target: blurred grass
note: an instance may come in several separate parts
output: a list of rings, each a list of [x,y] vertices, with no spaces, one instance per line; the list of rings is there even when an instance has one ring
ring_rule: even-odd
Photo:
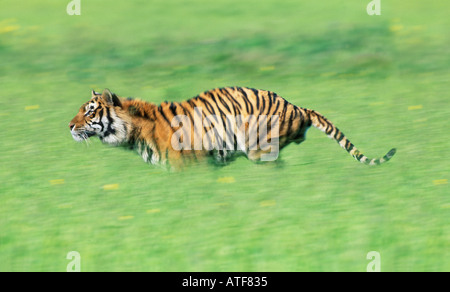
[[[73,250],[80,252],[82,271],[365,271],[367,252],[380,251],[382,271],[449,271],[449,217],[448,161],[449,67],[448,2],[383,3],[381,16],[367,16],[364,1],[329,2],[293,1],[213,1],[134,1],[120,2],[82,1],[82,16],[67,16],[65,3],[23,1],[21,5],[9,0],[0,3],[0,127],[0,271],[66,271],[66,253]],[[93,141],[90,147],[73,142],[66,125],[93,89],[109,88],[120,95],[140,97],[156,103],[166,100],[184,100],[210,88],[230,85],[247,86],[275,91],[296,105],[312,108],[326,115],[368,156],[381,156],[393,146],[399,151],[389,164],[373,168],[358,164],[319,131],[310,130],[305,144],[288,146],[281,154],[282,164],[256,165],[242,158],[223,168],[197,164],[185,172],[168,173],[144,164],[136,154]]]

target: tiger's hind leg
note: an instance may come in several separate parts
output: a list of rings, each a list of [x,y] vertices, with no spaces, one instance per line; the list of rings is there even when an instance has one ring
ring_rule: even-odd
[[[290,141],[296,143],[296,144],[300,144],[306,140],[306,134],[308,130],[311,126],[311,123],[304,115],[300,115],[298,119],[297,118],[293,124],[290,135],[289,134]]]
[[[306,136],[305,133],[303,133],[294,139],[292,141],[297,144],[300,144],[306,140]]]

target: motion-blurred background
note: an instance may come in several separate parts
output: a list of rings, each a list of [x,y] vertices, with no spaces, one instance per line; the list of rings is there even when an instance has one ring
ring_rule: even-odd
[[[82,271],[365,271],[369,261],[365,257],[370,250],[380,252],[382,271],[450,271],[449,180],[449,31],[449,1],[381,1],[381,15],[369,16],[365,9],[370,0],[328,1],[223,0],[119,1],[80,0],[81,15],[69,16],[65,10],[70,1],[22,1],[2,0],[0,4],[0,271],[66,271],[68,251],[79,251]],[[227,166],[196,165],[182,172],[170,173],[148,165],[135,153],[103,145],[95,138],[90,145],[74,143],[67,126],[81,104],[88,100],[92,89],[100,91],[106,87],[121,96],[133,96],[157,103],[166,100],[185,100],[211,88],[236,85],[272,90],[296,105],[314,109],[325,115],[343,131],[360,150],[370,157],[383,156],[392,146],[398,149],[396,156],[387,164],[376,167],[361,165],[319,131],[311,129],[305,144],[288,146],[281,154],[281,162],[256,165],[243,158]]]

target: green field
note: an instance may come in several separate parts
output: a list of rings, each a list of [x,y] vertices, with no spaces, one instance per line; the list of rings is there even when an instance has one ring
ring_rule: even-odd
[[[368,251],[380,252],[382,271],[450,271],[449,113],[450,23],[448,1],[382,1],[381,16],[367,16],[366,5],[371,1],[233,1],[227,0],[205,1],[117,1],[81,0],[81,16],[69,16],[66,12],[67,1],[23,1],[1,0],[0,14],[0,271],[66,271],[68,251],[79,251],[82,271],[366,271]],[[377,167],[359,164],[335,143],[314,128],[309,131],[307,140],[300,146],[293,144],[282,151],[279,163],[255,164],[242,157],[225,168],[203,163],[178,172],[167,172],[144,163],[136,153],[104,145],[95,138],[89,145],[74,142],[67,126],[80,105],[90,99],[90,91],[108,88],[119,95],[137,97],[157,103],[167,100],[182,101],[208,89],[224,86],[246,86],[274,91],[296,105],[317,110],[339,127],[360,150],[371,158],[381,156],[394,146],[398,151],[390,162]]]

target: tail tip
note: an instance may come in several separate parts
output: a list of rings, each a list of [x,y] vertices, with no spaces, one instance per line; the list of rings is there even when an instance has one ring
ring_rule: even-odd
[[[371,160],[367,159],[363,161],[364,160],[359,160],[365,164],[372,165],[379,165],[390,160],[394,155],[396,152],[396,148],[394,148],[390,150],[383,158],[379,159],[373,159]]]
[[[392,149],[385,155],[390,158],[396,153],[397,149],[395,148]]]
[[[389,161],[395,154],[397,150],[398,149],[394,148],[390,150],[383,158],[383,162]]]

